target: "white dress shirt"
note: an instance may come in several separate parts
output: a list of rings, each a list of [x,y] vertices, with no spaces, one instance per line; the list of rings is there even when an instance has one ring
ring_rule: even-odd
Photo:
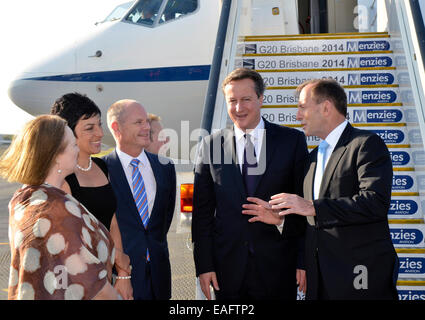
[[[148,202],[148,206],[149,218],[154,204],[156,192],[156,181],[149,161],[144,150],[143,150],[137,158],[140,161],[138,167],[143,179],[145,186],[146,193]],[[122,165],[124,171],[131,191],[133,192],[132,179],[132,174],[133,168],[130,163],[135,158],[127,154],[116,148],[116,151]]]
[[[245,133],[250,134],[251,138],[251,142],[253,142],[257,163],[259,163],[263,139],[265,131],[264,126],[264,122],[262,118],[260,118],[260,121],[254,129]],[[245,140],[244,136],[245,132],[238,128],[239,127],[234,126],[235,137],[237,158],[239,162],[239,166],[242,174],[242,167],[244,158]],[[283,230],[284,220],[283,219],[282,223],[276,226],[281,234]],[[262,200],[268,201],[266,198]]]
[[[262,118],[260,118],[260,121],[256,127],[252,131],[247,132],[251,137],[251,143],[252,141],[254,146],[257,162],[258,164],[259,162],[261,149],[265,130],[264,129],[264,122]],[[245,132],[238,128],[239,127],[234,126],[236,149],[237,157],[239,164],[241,172],[242,174],[242,168],[244,156],[245,142],[245,137],[244,139]]]
[[[343,132],[346,127],[349,121],[345,120],[344,121],[331,131],[325,139],[325,140],[329,145],[324,156],[324,170],[322,171],[325,171],[326,166],[331,155]],[[318,171],[318,170],[316,170],[315,175],[315,181]]]

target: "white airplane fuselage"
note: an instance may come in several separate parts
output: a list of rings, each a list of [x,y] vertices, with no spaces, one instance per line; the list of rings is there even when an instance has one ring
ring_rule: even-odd
[[[196,11],[176,19],[159,24],[153,27],[123,21],[105,22],[96,26],[92,32],[84,38],[54,54],[18,76],[9,86],[9,96],[16,105],[33,115],[48,113],[53,102],[62,95],[71,92],[79,92],[85,94],[97,104],[101,110],[104,124],[107,109],[115,101],[126,98],[139,100],[147,111],[162,116],[164,127],[175,129],[179,133],[182,121],[189,121],[191,130],[199,127],[215,43],[220,12],[220,1],[202,0]],[[105,129],[104,143],[113,145],[113,138]],[[100,58],[95,56],[97,52],[101,52]]]

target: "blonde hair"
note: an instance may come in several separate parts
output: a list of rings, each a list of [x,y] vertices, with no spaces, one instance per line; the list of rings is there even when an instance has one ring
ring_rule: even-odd
[[[39,185],[43,183],[56,157],[65,150],[64,136],[67,123],[65,120],[55,115],[41,115],[27,123],[23,129],[13,140],[11,144],[0,159],[0,176],[6,179],[10,182],[17,182],[30,185]]]

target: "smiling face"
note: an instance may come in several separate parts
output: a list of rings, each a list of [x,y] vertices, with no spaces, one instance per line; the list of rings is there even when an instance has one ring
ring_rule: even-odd
[[[145,148],[150,145],[150,126],[147,120],[147,113],[142,105],[134,101],[129,103],[126,107],[122,118],[118,124],[120,149],[129,154],[135,154],[136,156]]]
[[[244,131],[248,129],[254,129],[259,123],[261,115],[260,111],[263,99],[263,95],[257,96],[255,89],[255,85],[253,80],[248,78],[240,80],[235,80],[228,83],[224,88],[224,92],[227,105],[227,109],[229,116],[235,125],[235,126]]]
[[[101,151],[101,141],[103,136],[103,132],[101,120],[100,115],[95,115],[87,119],[80,118],[77,123],[74,130],[75,134],[77,138],[77,143],[80,149],[80,153],[83,153],[87,155],[96,154]]]

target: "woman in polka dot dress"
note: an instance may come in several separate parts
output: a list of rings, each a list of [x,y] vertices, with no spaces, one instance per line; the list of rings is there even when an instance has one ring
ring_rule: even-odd
[[[119,299],[120,297],[110,283],[115,253],[113,241],[107,229],[76,200],[61,190],[65,177],[74,171],[77,162],[78,148],[72,131],[59,116],[45,115],[30,121],[12,143],[0,160],[0,174],[11,182],[19,182],[24,184],[14,195],[9,204],[9,237],[11,249],[11,263],[9,279],[8,299],[44,300],[53,299],[77,300],[84,299]]]

